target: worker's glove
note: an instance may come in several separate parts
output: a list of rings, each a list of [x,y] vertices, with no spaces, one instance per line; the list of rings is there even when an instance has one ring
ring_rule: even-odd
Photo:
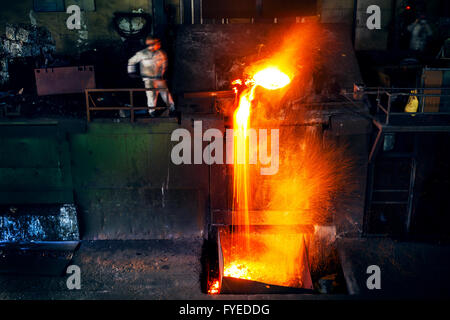
[[[138,72],[137,67],[136,65],[128,65],[127,70],[129,76],[133,78],[138,78],[139,76]]]

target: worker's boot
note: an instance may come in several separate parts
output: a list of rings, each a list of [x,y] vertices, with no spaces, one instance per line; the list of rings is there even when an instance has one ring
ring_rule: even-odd
[[[178,112],[176,110],[174,106],[172,109],[172,106],[169,110],[169,117],[178,117]]]
[[[167,114],[171,117],[175,117],[176,115],[176,110],[174,105],[171,105],[169,108],[169,114]]]
[[[169,115],[169,109],[165,109],[163,113],[162,112],[161,116],[166,117],[170,116]]]
[[[122,118],[126,118],[126,114],[125,114],[124,110],[119,110],[119,116]]]

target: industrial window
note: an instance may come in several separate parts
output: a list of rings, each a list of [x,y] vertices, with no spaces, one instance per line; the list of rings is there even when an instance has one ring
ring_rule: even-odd
[[[65,11],[65,7],[64,0],[34,0],[33,3],[33,7],[34,11],[39,12],[61,12]]]

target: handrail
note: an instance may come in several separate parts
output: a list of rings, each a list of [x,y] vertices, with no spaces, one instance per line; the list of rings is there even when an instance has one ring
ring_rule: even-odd
[[[420,88],[394,88],[372,87],[365,87],[359,88],[355,83],[356,93],[354,90],[353,94],[357,93],[365,95],[377,95],[377,109],[382,111],[386,116],[385,124],[388,125],[389,124],[390,116],[393,114],[398,115],[402,115],[402,113],[392,113],[391,110],[392,98],[398,96],[414,96],[423,98],[430,97],[449,97],[450,94],[424,93],[427,91],[439,90],[442,91],[450,90],[450,88],[445,87],[437,88],[430,88],[426,87]],[[387,105],[386,107],[381,104],[380,97],[380,95],[386,94],[387,99]],[[420,111],[412,113],[406,112],[403,114],[407,115],[425,113],[423,110],[423,104]],[[407,92],[391,92],[396,90],[403,91],[409,91]],[[438,115],[442,112],[436,112],[432,114]]]
[[[86,114],[87,118],[87,122],[91,122],[91,111],[105,111],[122,110],[126,110],[130,111],[130,121],[133,123],[135,119],[134,111],[139,110],[156,110],[167,109],[164,107],[147,107],[149,106],[141,107],[134,107],[134,99],[133,92],[160,91],[168,91],[168,88],[116,88],[114,89],[85,89]],[[101,92],[129,92],[129,106],[109,107],[97,107],[90,93],[99,93]]]

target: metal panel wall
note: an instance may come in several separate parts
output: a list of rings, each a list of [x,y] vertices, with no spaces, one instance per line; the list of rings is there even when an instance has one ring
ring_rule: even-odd
[[[53,68],[35,69],[36,86],[38,95],[66,94],[67,93],[82,93],[87,88],[96,88],[95,79],[95,72],[93,66],[81,66],[79,67],[63,67]]]
[[[1,123],[0,131],[0,204],[67,203],[73,203],[72,181],[70,163],[69,146],[64,134],[58,131],[57,125],[50,124],[38,126],[18,124],[19,125]],[[20,128],[20,135],[15,129]]]

